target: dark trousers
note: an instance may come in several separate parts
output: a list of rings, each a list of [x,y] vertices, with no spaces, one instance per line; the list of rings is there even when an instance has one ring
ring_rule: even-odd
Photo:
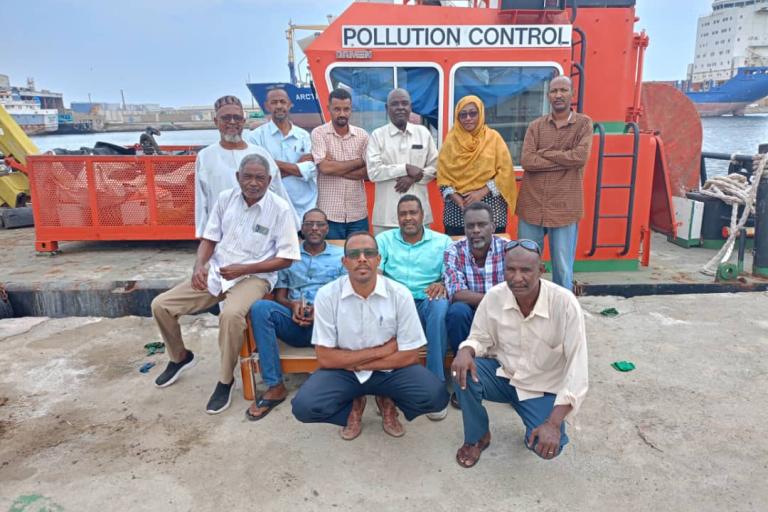
[[[476,310],[466,303],[460,302],[454,302],[449,306],[446,318],[446,323],[448,343],[454,355],[457,355],[459,344],[467,339]]]
[[[368,217],[364,217],[363,219],[345,223],[343,223],[328,221],[329,229],[327,239],[332,240],[345,240],[351,234],[358,231],[369,231],[369,224]]]
[[[292,402],[292,412],[299,421],[306,423],[329,423],[345,427],[355,398],[367,395],[377,395],[391,398],[409,421],[422,414],[441,411],[447,406],[449,397],[444,384],[431,372],[419,364],[414,364],[391,372],[375,371],[366,382],[360,384],[354,372],[341,369],[321,369],[312,374],[299,390]]]

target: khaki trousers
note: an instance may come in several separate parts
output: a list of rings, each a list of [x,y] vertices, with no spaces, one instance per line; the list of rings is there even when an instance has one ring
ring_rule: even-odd
[[[257,277],[249,277],[239,282],[225,293],[217,297],[212,295],[206,290],[195,290],[191,284],[191,279],[187,279],[175,287],[159,295],[152,301],[151,310],[167,348],[171,361],[178,362],[182,361],[186,352],[178,320],[183,315],[197,313],[223,301],[219,318],[220,375],[219,380],[226,384],[232,382],[234,370],[237,364],[246,326],[246,316],[254,302],[261,299],[269,290],[269,282]]]

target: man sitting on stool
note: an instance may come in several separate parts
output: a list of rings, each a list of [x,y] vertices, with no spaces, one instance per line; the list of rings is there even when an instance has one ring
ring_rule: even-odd
[[[489,418],[481,400],[510,403],[525,424],[525,445],[545,460],[557,457],[568,440],[563,422],[566,416],[577,412],[587,392],[588,384],[587,348],[583,315],[579,302],[570,291],[540,277],[544,269],[538,244],[530,239],[507,242],[504,272],[505,282],[493,287],[484,297],[477,310],[468,339],[462,343],[452,366],[455,387],[461,406],[464,429],[464,443],[457,452],[456,460],[463,467],[473,467],[490,443]]]
[[[221,356],[219,380],[206,408],[206,413],[215,414],[229,408],[234,378],[233,372],[237,364],[246,324],[245,316],[253,303],[264,296],[276,282],[278,270],[289,267],[293,260],[300,260],[298,240],[292,209],[288,203],[268,189],[271,180],[268,160],[256,154],[243,157],[236,175],[240,188],[223,191],[211,210],[199,246],[191,280],[187,280],[156,297],[151,304],[152,313],[168,350],[170,360],[165,370],[155,381],[156,387],[167,387],[174,383],[182,373],[196,364],[195,355],[184,347],[179,324],[179,316],[203,311],[224,300],[219,318],[219,345]]]
[[[301,249],[301,261],[296,262],[290,267],[279,272],[273,300],[259,300],[251,307],[251,322],[257,346],[262,377],[268,389],[246,412],[246,417],[253,421],[261,419],[286,398],[288,392],[283,382],[277,338],[292,346],[303,347],[311,346],[315,296],[319,288],[346,273],[342,264],[343,248],[325,242],[329,229],[326,216],[322,210],[315,208],[307,211],[303,216],[302,233],[304,240]]]
[[[442,411],[448,403],[448,395],[442,382],[432,373],[418,363],[418,351],[426,342],[411,293],[402,285],[376,273],[380,258],[376,241],[369,232],[356,232],[347,237],[343,262],[349,274],[326,285],[317,292],[315,304],[315,324],[312,341],[316,348],[317,359],[320,367],[299,390],[292,403],[294,416],[301,422],[323,422],[342,426],[341,437],[347,441],[356,438],[362,430],[362,417],[366,402],[366,395],[375,395],[386,433],[395,437],[403,436],[404,430],[397,418],[397,406],[409,420],[426,413]]]

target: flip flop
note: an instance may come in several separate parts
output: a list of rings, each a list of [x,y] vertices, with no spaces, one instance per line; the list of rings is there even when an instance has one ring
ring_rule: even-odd
[[[246,418],[251,421],[257,421],[263,418],[268,415],[271,410],[284,401],[287,398],[277,399],[278,400],[271,399],[267,399],[262,397],[257,400],[254,405],[260,408],[266,407],[268,409],[260,415],[255,415],[250,412],[250,406],[245,412]]]

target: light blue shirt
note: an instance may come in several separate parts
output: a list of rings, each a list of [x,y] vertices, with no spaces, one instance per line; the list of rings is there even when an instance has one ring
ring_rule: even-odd
[[[292,123],[289,133],[285,137],[275,123],[271,120],[253,130],[247,135],[246,140],[252,144],[258,145],[266,149],[275,160],[297,164],[302,177],[292,176],[286,176],[281,179],[284,186],[298,215],[302,218],[305,212],[315,207],[317,200],[317,171],[315,163],[311,161],[298,163],[299,158],[305,154],[311,154],[311,139],[308,132]]]
[[[301,300],[302,294],[308,303],[314,303],[317,290],[324,285],[347,273],[345,268],[342,264],[341,259],[344,253],[342,247],[327,243],[324,251],[317,255],[313,256],[306,251],[303,242],[300,246],[300,261],[294,261],[292,265],[286,269],[280,270],[275,288],[287,288],[289,300],[296,301]]]
[[[376,239],[381,257],[380,268],[385,276],[395,280],[407,287],[417,301],[427,297],[425,290],[430,284],[442,281],[444,253],[452,241],[449,236],[425,228],[422,239],[414,244],[409,244],[403,240],[400,229],[393,229],[379,234]]]

